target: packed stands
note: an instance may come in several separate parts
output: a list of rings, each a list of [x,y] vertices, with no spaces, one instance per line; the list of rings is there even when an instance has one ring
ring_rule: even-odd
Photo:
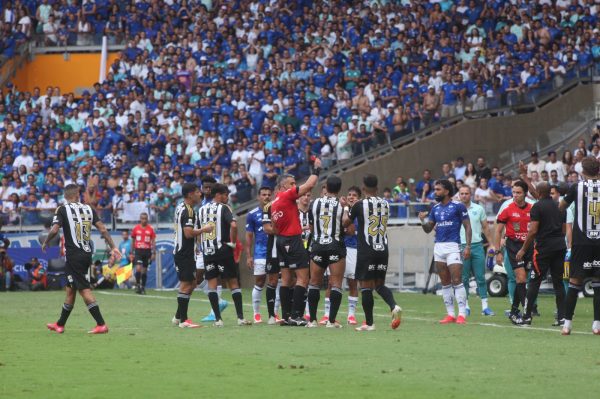
[[[197,182],[208,174],[230,186],[233,206],[249,201],[258,186],[272,186],[283,171],[301,178],[310,173],[312,155],[322,157],[325,166],[343,163],[364,152],[456,114],[532,102],[572,78],[598,72],[600,56],[600,6],[592,0],[486,1],[248,1],[73,1],[30,1],[3,2],[0,47],[4,59],[12,57],[20,44],[31,41],[44,46],[97,46],[105,35],[110,43],[124,43],[126,47],[109,69],[106,80],[81,93],[63,93],[60,87],[42,87],[26,93],[7,83],[0,104],[1,197],[5,223],[43,223],[61,200],[61,188],[74,181],[83,187],[85,200],[94,203],[107,221],[129,202],[146,203],[150,213],[169,221],[183,182]]]

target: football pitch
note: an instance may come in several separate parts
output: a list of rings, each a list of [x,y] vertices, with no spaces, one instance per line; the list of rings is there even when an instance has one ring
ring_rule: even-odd
[[[263,325],[244,327],[236,326],[233,304],[224,313],[225,328],[178,329],[170,324],[176,305],[176,292],[148,292],[147,296],[138,296],[128,291],[96,291],[97,298],[110,330],[108,335],[91,336],[85,333],[95,324],[79,297],[64,334],[60,335],[46,330],[45,323],[56,321],[63,299],[63,292],[0,293],[0,398],[160,398],[189,396],[227,398],[375,397],[380,398],[506,398],[516,395],[531,398],[597,398],[600,372],[600,338],[591,334],[592,302],[589,298],[579,300],[573,336],[562,337],[557,327],[552,327],[554,304],[552,296],[541,296],[538,302],[542,317],[534,318],[534,327],[513,327],[503,315],[508,300],[491,298],[490,305],[499,315],[492,317],[481,317],[478,297],[471,300],[472,315],[465,326],[435,324],[444,313],[441,297],[418,294],[396,294],[404,310],[402,326],[396,331],[390,330],[388,309],[380,299],[376,299],[376,331],[359,333],[345,325],[342,329],[312,329]],[[209,306],[205,296],[196,291],[190,304],[190,316],[197,321],[208,312]],[[251,319],[250,291],[244,290],[246,318]],[[345,295],[339,320],[345,320],[347,300]],[[363,319],[359,304],[358,319]],[[222,296],[230,300],[229,291]]]

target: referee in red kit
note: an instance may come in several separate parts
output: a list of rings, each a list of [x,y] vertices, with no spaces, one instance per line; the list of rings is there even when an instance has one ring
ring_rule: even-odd
[[[148,222],[149,217],[147,213],[144,212],[140,214],[140,223],[133,228],[131,235],[133,241],[134,251],[134,256],[136,287],[136,292],[139,294],[145,294],[145,287],[147,279],[147,271],[149,266],[155,257],[155,246],[156,234],[153,228]]]
[[[276,239],[276,248],[280,258],[281,276],[280,298],[284,325],[299,326],[306,326],[307,322],[302,316],[305,308],[305,299],[309,278],[309,256],[304,246],[302,238],[302,229],[296,200],[314,188],[318,182],[318,177],[321,170],[321,161],[317,158],[314,162],[312,173],[303,185],[297,187],[295,177],[289,174],[283,174],[278,180],[279,192],[271,205],[272,222],[277,232]],[[293,295],[291,290],[292,270],[296,275],[296,284],[293,290]],[[292,305],[293,298],[293,310]]]

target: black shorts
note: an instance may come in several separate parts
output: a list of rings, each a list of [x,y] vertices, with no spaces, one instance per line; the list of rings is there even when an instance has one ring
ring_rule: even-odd
[[[278,257],[277,250],[275,243],[275,237],[269,235],[269,239],[267,247],[267,252],[265,268],[267,274],[272,274],[279,273],[280,271],[279,261]]]
[[[299,269],[308,268],[309,264],[309,255],[307,250],[304,246],[304,244],[300,234],[296,236],[276,236],[276,247],[279,260],[279,264],[281,268]]]
[[[204,256],[204,260],[205,272],[204,276],[206,280],[220,277],[223,279],[230,279],[238,277],[238,269],[234,260],[233,251],[231,248],[227,247],[219,251],[214,255]]]
[[[346,258],[346,248],[341,242],[334,242],[330,244],[324,245],[313,243],[311,248],[310,257],[311,261],[321,268],[326,269],[330,265],[338,262]]]
[[[387,251],[378,252],[376,251],[362,251],[358,249],[356,268],[355,275],[356,280],[362,281],[371,280],[385,279],[387,271],[389,254]]]
[[[90,289],[91,287],[89,276],[89,269],[92,263],[92,255],[76,254],[78,255],[67,255],[66,259],[65,270],[67,281],[67,286],[77,290]]]
[[[534,248],[531,275],[532,279],[538,277],[544,278],[549,270],[553,277],[560,278],[562,279],[564,272],[564,262],[566,251],[566,249],[550,251],[546,250],[538,250]]]
[[[584,245],[573,245],[571,250],[570,271],[570,277],[577,278],[584,278],[593,277],[600,278],[600,246]]]
[[[525,268],[532,263],[533,259],[533,248],[531,245],[526,252],[524,256],[522,261],[518,262],[516,259],[516,255],[518,251],[522,248],[523,242],[512,240],[508,238],[506,240],[506,250],[511,266],[513,270],[520,268]]]
[[[138,264],[147,269],[149,267],[152,254],[152,250],[150,249],[136,249],[135,251],[135,255],[134,264],[138,266]]]
[[[196,275],[195,277],[196,269],[196,264],[193,254],[192,256],[185,258],[174,257],[174,261],[176,270],[179,281],[188,282],[192,282],[196,280]]]

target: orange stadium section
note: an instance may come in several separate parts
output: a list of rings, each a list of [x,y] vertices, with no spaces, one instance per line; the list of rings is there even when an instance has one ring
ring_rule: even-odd
[[[62,93],[74,92],[77,96],[85,89],[91,88],[94,83],[98,81],[99,75],[101,52],[96,53],[68,53],[67,59],[65,59],[65,54],[42,54],[36,55],[32,61],[27,63],[18,71],[12,81],[20,91],[26,91],[31,92],[37,86],[43,91],[48,86],[55,86],[60,87]],[[110,66],[113,61],[118,58],[119,52],[108,53],[108,60],[107,65]]]

